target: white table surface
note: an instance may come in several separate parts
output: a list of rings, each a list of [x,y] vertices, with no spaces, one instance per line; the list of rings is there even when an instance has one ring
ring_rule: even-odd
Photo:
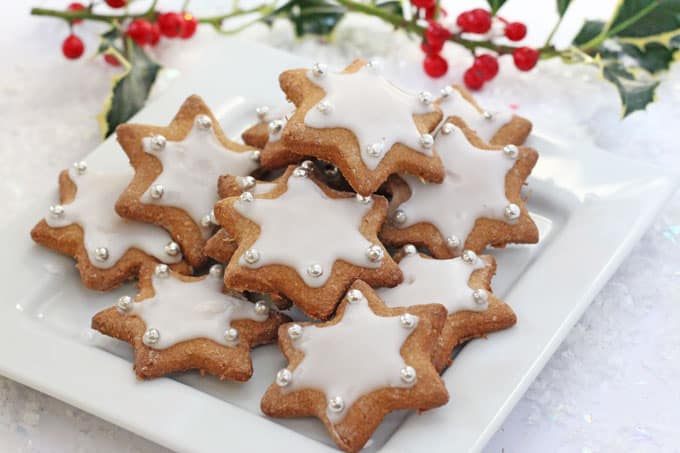
[[[539,452],[680,451],[680,309],[680,194],[676,194],[662,211],[655,223],[596,299],[486,448],[487,452]],[[29,5],[64,6],[68,1],[4,2],[3,36],[0,40],[0,159],[0,191],[3,195],[1,225],[11,222],[15,213],[55,185],[58,171],[88,152],[101,140],[94,116],[99,110],[116,69],[86,58],[71,63],[61,57],[60,44],[67,31],[62,21],[29,17]],[[489,108],[517,104],[519,113],[530,118],[538,129],[571,138],[575,147],[585,138],[614,152],[680,171],[680,66],[675,66],[657,92],[660,101],[622,121],[614,87],[598,79],[596,70],[566,66],[552,60],[528,74],[516,72],[508,58],[503,58],[500,76],[477,96]],[[113,451],[120,452],[163,452],[167,450],[120,428],[0,376],[0,451],[61,452]],[[245,33],[249,38],[321,60],[340,64],[356,56],[384,56],[390,63],[401,63],[403,82],[414,87],[429,83],[417,67],[421,57],[416,45],[370,18],[353,18],[342,24],[331,46],[313,38],[297,42],[286,24],[276,24],[272,31],[260,26]],[[190,42],[165,42],[154,53],[168,67],[187,72],[201,58],[202,50],[224,38],[205,28]],[[553,1],[511,0],[503,15],[529,23],[529,41],[541,42],[552,22]],[[576,0],[557,39],[564,44],[577,29],[583,18],[606,13],[614,2]],[[445,80],[459,80],[461,72],[470,64],[469,57],[455,49],[448,49],[452,72]],[[215,12],[228,5],[228,1],[193,1],[194,12]],[[95,48],[97,26],[78,26],[90,49]],[[158,96],[177,71],[167,71],[154,94]],[[457,2],[450,6],[454,12],[478,2]],[[168,8],[179,9],[180,1],[160,2]],[[257,71],[256,57],[250,64]]]

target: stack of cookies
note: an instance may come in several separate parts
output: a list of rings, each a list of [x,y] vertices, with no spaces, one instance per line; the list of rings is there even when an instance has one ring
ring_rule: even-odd
[[[263,413],[273,417],[316,416],[322,420],[336,444],[345,451],[360,451],[387,413],[402,409],[429,410],[447,403],[449,396],[440,375],[451,363],[452,351],[463,342],[515,324],[513,309],[493,295],[490,284],[496,267],[493,257],[481,254],[487,246],[538,242],[538,231],[523,202],[521,190],[538,158],[536,151],[520,146],[530,133],[531,124],[519,116],[486,112],[460,87],[445,87],[438,98],[427,92],[410,94],[387,82],[376,65],[358,60],[338,74],[321,65],[283,72],[278,80],[291,105],[257,108],[257,122],[242,134],[243,145],[227,139],[207,106],[195,95],[185,101],[169,127],[123,124],[116,132],[135,173],[94,173],[82,162],[60,175],[60,200],[31,232],[35,241],[75,258],[85,286],[105,291],[132,279],[138,279],[138,295],[124,297],[92,319],[93,328],[131,344],[135,351],[135,372],[142,379],[193,369],[240,382],[252,377],[251,347],[277,340],[289,366],[279,371],[260,402]],[[283,313],[294,305],[303,317]]]

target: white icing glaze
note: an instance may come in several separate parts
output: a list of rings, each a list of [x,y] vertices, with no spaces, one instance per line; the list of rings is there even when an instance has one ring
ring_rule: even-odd
[[[276,183],[262,182],[257,182],[256,186],[255,187],[252,191],[254,195],[262,195],[270,192],[276,188],[277,184]]]
[[[311,81],[324,89],[326,95],[321,102],[327,102],[330,106],[329,113],[323,113],[315,107],[306,112],[304,121],[306,125],[316,128],[331,128],[338,127],[345,128],[353,132],[360,146],[362,159],[367,168],[374,170],[395,143],[400,143],[426,155],[432,155],[431,149],[421,147],[419,140],[421,135],[413,119],[413,114],[422,114],[434,111],[434,107],[420,102],[416,95],[403,91],[385,79],[374,69],[365,66],[357,72],[349,74],[328,73],[321,77],[315,76],[311,71],[307,74]],[[369,155],[367,149],[371,144],[382,143],[382,154],[376,158]]]
[[[371,262],[365,254],[371,243],[359,232],[363,217],[370,211],[372,203],[363,204],[352,198],[333,199],[324,193],[313,181],[306,177],[291,176],[288,180],[286,192],[273,199],[256,199],[251,202],[235,201],[234,206],[237,211],[260,226],[260,235],[251,248],[258,250],[260,257],[256,263],[248,264],[242,255],[238,261],[241,266],[256,268],[270,264],[280,264],[289,266],[295,269],[306,284],[311,287],[320,287],[328,280],[335,260],[342,260],[361,267],[376,268],[380,266],[381,262]],[[321,264],[324,273],[318,277],[309,276],[306,269],[313,264]]]
[[[224,334],[234,320],[245,319],[261,322],[266,320],[268,315],[256,315],[254,303],[222,293],[223,283],[221,276],[210,276],[197,282],[184,282],[171,275],[167,277],[153,276],[154,297],[133,303],[129,315],[134,315],[143,320],[147,329],[156,328],[160,334],[159,341],[152,346],[155,349],[165,349],[178,343],[192,339],[205,338],[226,346],[234,346],[225,340]]]
[[[510,121],[512,117],[512,113],[506,110],[496,112],[492,112],[492,117],[488,119],[484,117],[483,113],[478,111],[469,101],[465,99],[457,89],[453,88],[450,92],[449,96],[442,98],[439,105],[443,113],[443,118],[444,122],[448,117],[454,116],[458,116],[465,122],[467,126],[474,130],[481,139],[488,143],[499,129]]]
[[[199,226],[202,218],[210,213],[218,197],[216,188],[218,177],[225,174],[237,176],[246,176],[256,169],[258,165],[252,158],[250,152],[235,152],[224,146],[217,138],[212,128],[205,130],[195,126],[182,142],[167,141],[165,148],[160,151],[153,151],[151,145],[151,137],[143,138],[144,150],[161,160],[163,170],[141,197],[143,203],[176,207],[185,210]],[[160,199],[153,199],[150,193],[153,187],[158,184],[162,185],[165,191]],[[208,228],[202,228],[204,235],[209,236],[212,230]]]
[[[401,175],[411,189],[411,197],[397,208],[406,213],[406,221],[398,226],[402,228],[421,222],[428,222],[434,225],[445,237],[454,236],[460,239],[463,243],[472,230],[477,218],[488,218],[506,221],[504,214],[505,207],[510,203],[505,194],[505,177],[516,162],[500,151],[484,150],[474,147],[465,137],[461,130],[456,127],[448,134],[439,133],[435,140],[435,146],[441,158],[446,171],[445,180],[440,184],[428,184],[415,177],[408,175]]]
[[[117,215],[114,209],[115,202],[132,178],[132,171],[116,173],[100,173],[89,170],[81,175],[72,168],[68,170],[70,177],[77,187],[77,193],[72,203],[64,205],[64,215],[60,218],[46,217],[47,224],[51,227],[63,227],[73,224],[79,224],[83,230],[83,239],[91,264],[102,269],[110,268],[131,248],[136,248],[166,263],[175,263],[181,261],[181,253],[174,256],[168,255],[163,248],[173,240],[166,231],[154,225],[126,220]],[[101,247],[108,249],[109,258],[104,261],[97,261],[93,250]]]
[[[413,330],[402,327],[399,316],[385,317],[377,316],[369,307],[367,301],[364,299],[358,302],[347,304],[342,320],[336,324],[328,327],[310,326],[304,327],[301,338],[292,341],[295,348],[304,353],[304,358],[292,372],[292,380],[289,385],[281,388],[283,393],[306,389],[313,389],[323,392],[328,399],[339,396],[344,400],[345,408],[342,412],[326,411],[330,421],[336,423],[342,420],[350,408],[360,397],[378,389],[393,387],[408,387],[412,385],[402,381],[400,377],[400,369],[406,365],[400,353],[401,347]]]
[[[282,128],[276,132],[272,133],[271,129],[270,131],[268,141],[268,143],[273,143],[279,141],[281,138],[281,134],[283,129],[286,125],[288,120],[292,115],[295,111],[295,105],[289,103],[284,106],[272,107],[262,120],[268,124],[273,121],[277,120],[281,121]]]
[[[406,256],[398,263],[404,275],[404,282],[393,288],[381,288],[376,291],[387,306],[394,307],[400,307],[427,304],[443,304],[451,314],[462,310],[479,311],[487,310],[488,304],[477,304],[473,297],[473,289],[468,286],[468,282],[471,275],[475,270],[483,268],[485,264],[483,260],[478,258],[475,263],[469,264],[458,258],[441,260],[424,258],[416,253]]]

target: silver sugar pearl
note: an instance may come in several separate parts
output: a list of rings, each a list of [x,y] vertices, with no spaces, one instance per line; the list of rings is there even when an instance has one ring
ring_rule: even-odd
[[[222,278],[224,273],[224,266],[220,264],[215,264],[210,267],[209,271],[209,275],[214,278]]]
[[[304,160],[300,165],[300,167],[308,171],[312,171],[314,168],[314,163],[310,160]]]
[[[366,152],[370,157],[377,158],[381,156],[383,151],[383,144],[378,142],[367,146],[366,151]]]
[[[300,338],[302,335],[303,331],[303,327],[296,323],[288,327],[287,331],[288,335],[292,340],[296,340]]]
[[[327,67],[325,64],[321,63],[316,63],[312,68],[312,74],[316,77],[323,77],[327,72]]]
[[[407,218],[406,214],[403,210],[399,209],[393,212],[392,219],[395,224],[402,224],[406,222]]]
[[[150,328],[145,331],[142,340],[145,345],[150,346],[156,344],[160,339],[160,334],[158,330],[154,328]]]
[[[433,102],[433,96],[430,92],[426,91],[421,91],[418,95],[418,99],[422,104],[429,105]]]
[[[356,197],[355,197],[358,202],[365,205],[370,204],[372,201],[372,196],[368,195],[369,196],[364,196],[360,194],[356,194]]]
[[[293,175],[294,177],[303,178],[308,176],[308,170],[302,167],[296,167],[293,171]]]
[[[257,302],[256,302],[254,306],[254,311],[257,315],[262,316],[266,316],[268,315],[270,310],[269,306],[267,302],[262,300]]]
[[[231,327],[227,329],[226,329],[224,333],[224,338],[227,343],[234,343],[238,342],[239,338],[239,331],[235,328]]]
[[[279,119],[277,119],[270,122],[269,121],[268,128],[269,134],[275,135],[276,134],[280,133],[284,126],[284,122]]]
[[[457,236],[451,235],[446,238],[446,242],[448,247],[454,249],[458,249],[462,246],[462,242]]]
[[[49,207],[50,216],[55,219],[59,219],[64,217],[65,213],[65,210],[63,206],[59,204],[55,205],[53,205]]]
[[[366,252],[366,256],[370,262],[381,262],[384,257],[384,252],[383,248],[376,244],[373,244],[367,248]]]
[[[250,176],[246,176],[244,177],[237,177],[237,182],[241,190],[245,191],[249,191],[255,188],[256,184],[256,181],[254,177]]]
[[[154,151],[159,152],[165,149],[167,142],[166,138],[162,135],[158,134],[151,137],[150,140],[151,150]]]
[[[519,154],[519,150],[517,146],[513,144],[508,144],[503,147],[502,150],[505,156],[506,156],[512,159],[516,159],[517,158]]]
[[[311,277],[316,278],[321,277],[323,274],[323,268],[320,264],[316,263],[308,266],[306,270],[307,274]]]
[[[417,252],[417,248],[412,244],[406,244],[403,248],[403,252],[407,255],[415,255]]]
[[[331,113],[332,109],[332,104],[331,106],[330,102],[324,100],[324,101],[319,102],[316,107],[316,108],[320,113],[327,114]]]
[[[324,169],[323,171],[326,176],[334,177],[338,175],[339,171],[337,167],[331,164],[327,164]]]
[[[419,142],[422,148],[430,148],[433,146],[434,142],[432,135],[428,134],[422,134],[419,139]]]
[[[376,59],[372,59],[367,62],[366,66],[371,69],[379,69],[380,65],[380,61]]]
[[[155,276],[159,277],[160,278],[165,278],[169,276],[169,266],[165,264],[159,264],[155,267],[154,272]]]
[[[401,368],[400,373],[400,377],[403,382],[409,384],[414,383],[417,377],[416,371],[413,367],[409,366],[405,366]]]
[[[207,214],[201,218],[200,221],[201,225],[206,228],[213,226],[213,220],[211,215],[209,214]]]
[[[285,387],[289,385],[291,383],[292,379],[292,372],[285,368],[280,370],[279,370],[276,375],[276,379],[275,380],[277,385],[281,387]]]
[[[339,396],[334,396],[328,400],[327,406],[329,411],[337,413],[341,412],[344,410],[345,406],[343,399]]]
[[[484,305],[488,303],[488,294],[486,290],[482,289],[476,289],[472,294],[474,302],[478,305]]]
[[[441,131],[444,135],[448,135],[453,132],[455,131],[455,125],[449,122],[447,122],[442,126]]]
[[[416,324],[416,317],[408,313],[405,313],[400,316],[400,325],[406,329],[412,329]]]
[[[202,114],[195,117],[195,125],[199,128],[203,130],[209,130],[212,126],[212,121],[210,117],[206,115]]]
[[[246,250],[243,255],[245,261],[249,264],[253,264],[259,261],[260,257],[260,252],[256,249],[253,248]]]
[[[250,155],[251,160],[258,162],[259,162],[261,154],[259,150],[255,150],[251,152]]]
[[[156,184],[150,187],[150,195],[152,199],[159,199],[163,196],[164,192],[164,186],[160,184]]]
[[[172,241],[165,245],[164,250],[166,254],[173,257],[178,255],[180,252],[180,246],[176,242]]]
[[[505,208],[504,211],[504,215],[507,220],[512,221],[516,220],[520,217],[521,213],[521,211],[518,205],[513,203],[509,203]]]
[[[444,86],[440,91],[441,96],[444,98],[446,98],[453,94],[453,88],[450,86]]]
[[[258,118],[262,121],[265,119],[270,110],[268,106],[260,106],[255,109],[256,114]]]
[[[116,305],[117,311],[121,314],[126,314],[130,312],[132,308],[132,304],[133,302],[131,297],[126,295],[125,296],[121,296],[117,301]]]
[[[484,112],[483,110],[482,116],[487,120],[492,120],[493,118],[493,114],[490,112],[485,110]]]
[[[254,200],[255,199],[252,193],[250,192],[242,192],[240,196],[239,195],[239,200],[244,203],[252,203]]]
[[[105,247],[96,247],[94,251],[94,255],[96,260],[100,262],[102,262],[106,261],[109,257],[109,250]]]
[[[361,301],[364,300],[364,296],[362,292],[360,290],[356,289],[352,289],[348,291],[347,296],[347,300],[351,303],[356,303]]]
[[[464,250],[461,257],[464,262],[468,264],[474,264],[477,262],[478,258],[477,254],[474,251],[470,250]]]
[[[75,170],[77,174],[81,175],[85,173],[86,172],[88,167],[87,166],[86,162],[82,161],[78,161],[80,162],[75,162],[73,165]]]

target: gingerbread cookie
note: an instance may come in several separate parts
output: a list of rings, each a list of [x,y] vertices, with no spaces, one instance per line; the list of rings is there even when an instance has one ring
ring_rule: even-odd
[[[354,280],[361,279],[374,286],[393,286],[401,282],[401,274],[397,266],[377,238],[377,233],[386,216],[387,202],[382,196],[365,197],[333,190],[316,181],[306,167],[289,167],[274,190],[261,195],[245,192],[239,197],[222,200],[215,205],[216,220],[238,241],[238,248],[228,266],[225,277],[226,286],[240,290],[279,294],[291,300],[309,316],[319,319],[326,319],[331,316],[342,295]]]
[[[457,85],[447,86],[441,90],[441,96],[435,103],[443,112],[444,122],[451,122],[461,127],[466,127],[472,130],[484,144],[501,145],[513,144],[518,146],[524,143],[532,128],[531,122],[524,118],[506,111],[494,112],[482,109],[467,90]]]
[[[49,215],[32,229],[31,236],[38,243],[75,259],[83,284],[91,289],[103,291],[109,290],[139,276],[142,268],[155,266],[159,261],[173,265],[176,270],[186,273],[191,270],[182,260],[180,248],[163,229],[154,225],[127,221],[116,214],[114,207],[116,199],[132,178],[131,172],[107,173],[88,171],[85,162],[78,162],[71,169],[62,171],[59,178],[59,204],[50,206]]]
[[[270,386],[261,401],[261,409],[267,415],[275,417],[315,416],[322,420],[338,447],[348,452],[360,451],[388,412],[407,409],[428,410],[447,403],[448,393],[432,362],[432,351],[447,312],[441,305],[422,305],[405,308],[388,308],[366,282],[356,281],[339,307],[337,314],[332,320],[321,324],[305,323],[285,323],[279,330],[279,345],[290,364],[277,373],[275,383]]]
[[[140,379],[159,377],[170,373],[197,369],[224,379],[247,381],[253,373],[250,350],[254,346],[275,341],[279,325],[289,320],[286,316],[271,309],[266,302],[252,303],[238,294],[223,292],[223,269],[221,265],[214,265],[206,277],[189,277],[170,272],[166,265],[157,265],[150,285],[142,285],[138,295],[133,299],[128,296],[120,297],[116,306],[97,313],[92,320],[92,328],[104,334],[131,343],[135,352],[135,372]]]
[[[214,229],[211,212],[214,204],[218,199],[216,188],[218,177],[223,174],[246,176],[258,167],[258,156],[252,148],[228,140],[221,130],[217,121],[199,96],[191,96],[183,104],[168,127],[127,124],[120,125],[117,129],[117,137],[135,169],[135,177],[117,201],[116,210],[123,217],[159,225],[167,229],[180,245],[187,261],[195,267],[207,261],[202,247]]]
[[[426,248],[437,258],[450,258],[459,255],[465,248],[479,253],[488,245],[502,247],[509,243],[537,243],[538,231],[521,198],[521,189],[537,160],[538,154],[534,149],[510,145],[495,147],[471,144],[466,133],[451,123],[446,123],[437,135],[435,143],[446,168],[447,175],[442,184],[429,184],[409,175],[393,176],[386,186],[392,194],[390,206],[390,221],[384,224],[380,237],[387,245],[400,246],[409,243]]]
[[[433,356],[435,367],[441,372],[450,365],[453,350],[464,341],[513,326],[516,322],[516,316],[509,306],[494,296],[491,290],[491,280],[495,274],[496,264],[493,256],[477,256],[473,251],[466,251],[458,258],[438,260],[418,253],[415,246],[408,244],[395,257],[404,275],[404,283],[393,288],[382,288],[375,291],[388,307],[409,307],[422,304],[442,304],[448,310],[448,316],[437,342]]]
[[[283,142],[293,152],[322,159],[336,165],[355,191],[366,196],[375,192],[390,174],[401,172],[412,174],[431,182],[441,182],[444,176],[444,169],[433,144],[432,132],[443,116],[435,106],[432,94],[425,92],[415,95],[401,90],[382,77],[374,66],[358,59],[341,73],[332,73],[322,64],[315,65],[311,70],[301,69],[286,71],[280,75],[280,86],[297,107],[283,131]]]
[[[281,134],[283,129],[287,123],[288,119],[294,113],[295,107],[291,104],[281,107],[275,107],[261,106],[256,109],[256,112],[259,122],[252,126],[242,133],[242,139],[246,144],[260,149],[260,164],[262,168],[271,170],[287,166],[293,164],[297,164],[304,160],[304,156],[293,153],[285,146],[281,139]]]

